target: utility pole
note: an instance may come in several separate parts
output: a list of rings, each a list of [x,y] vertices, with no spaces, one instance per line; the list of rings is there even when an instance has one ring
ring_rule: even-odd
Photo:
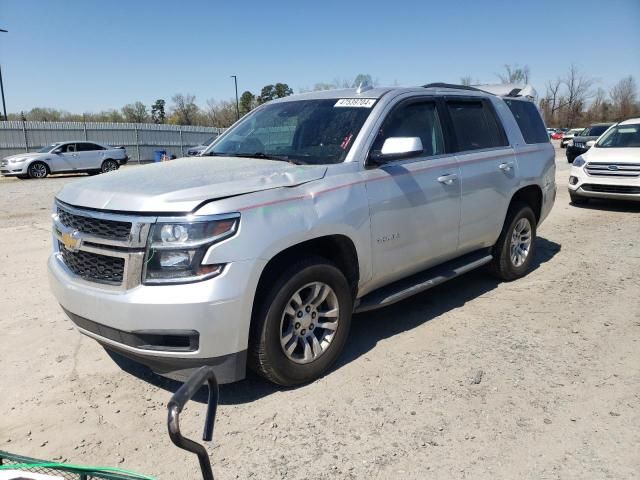
[[[238,95],[237,80],[237,76],[235,75],[231,75],[231,78],[234,78],[235,87],[236,107],[237,119],[238,121],[240,117],[239,112],[239,104]]]
[[[6,121],[8,120],[7,115],[5,98],[4,89],[3,83],[1,65],[0,68],[0,89],[2,100],[4,119]],[[8,31],[0,28],[0,32],[7,33],[8,33]]]

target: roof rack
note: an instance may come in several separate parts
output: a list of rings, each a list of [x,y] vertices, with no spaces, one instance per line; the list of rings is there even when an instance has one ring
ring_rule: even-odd
[[[423,85],[423,88],[446,88],[473,91],[487,93],[503,97],[523,97],[532,100],[536,95],[536,91],[531,85],[507,84],[490,84],[473,86],[459,85],[439,82]]]
[[[423,85],[423,88],[445,88],[465,90],[476,91],[483,91],[479,89],[471,86],[463,85],[452,84],[441,82],[437,82],[435,83],[431,83]]]

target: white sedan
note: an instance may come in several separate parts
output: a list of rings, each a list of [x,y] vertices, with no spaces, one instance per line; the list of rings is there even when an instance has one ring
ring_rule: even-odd
[[[14,176],[20,178],[42,178],[55,173],[85,172],[90,173],[104,173],[118,169],[122,165],[126,164],[128,160],[127,151],[122,147],[114,147],[86,141],[73,141],[69,142],[58,142],[47,146],[35,152],[31,152],[10,156],[0,160],[0,175],[5,176]]]
[[[589,198],[606,198],[623,199],[640,201],[640,117],[621,122],[611,127],[596,141],[594,146],[574,160],[571,170],[568,189],[573,204],[585,204]]]

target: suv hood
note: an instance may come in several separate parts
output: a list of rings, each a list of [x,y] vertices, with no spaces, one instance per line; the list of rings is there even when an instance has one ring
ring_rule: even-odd
[[[188,157],[171,161],[136,167],[127,167],[122,170],[77,181],[64,187],[56,197],[60,200],[75,206],[116,211],[182,213],[192,211],[202,202],[280,187],[291,187],[323,178],[327,170],[327,166],[301,166],[273,160],[231,157]]]
[[[640,164],[640,148],[631,147],[625,148],[604,148],[594,147],[596,148],[591,148],[582,156],[586,161],[593,162],[603,162],[619,164],[627,163]]]

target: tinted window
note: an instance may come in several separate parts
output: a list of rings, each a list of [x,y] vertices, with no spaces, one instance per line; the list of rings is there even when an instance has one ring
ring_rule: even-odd
[[[85,143],[78,143],[77,146],[78,151],[89,151],[102,150],[104,149],[100,146],[93,143],[83,142]]]
[[[536,106],[532,102],[519,100],[505,100],[505,102],[511,110],[522,133],[524,139],[527,144],[546,143],[549,141],[548,135],[542,120]]]
[[[76,144],[66,144],[59,147],[61,153],[74,152],[76,151]]]
[[[623,148],[640,147],[640,124],[626,124],[624,125],[619,125],[609,130],[606,134],[602,136],[596,144],[597,147],[604,148]]]
[[[608,125],[604,126],[598,125],[596,126],[590,127],[589,130],[588,136],[599,136],[603,134],[610,126]]]
[[[392,111],[386,119],[382,126],[374,143],[372,150],[377,151],[381,150],[385,140],[391,137],[420,137],[423,147],[423,156],[429,156],[443,154],[445,151],[442,130],[435,103],[431,102],[422,102],[420,103],[413,103],[401,106]]]
[[[453,125],[457,141],[459,151],[473,150],[491,148],[508,145],[506,138],[493,112],[485,102],[479,101],[448,101],[447,105]]]

